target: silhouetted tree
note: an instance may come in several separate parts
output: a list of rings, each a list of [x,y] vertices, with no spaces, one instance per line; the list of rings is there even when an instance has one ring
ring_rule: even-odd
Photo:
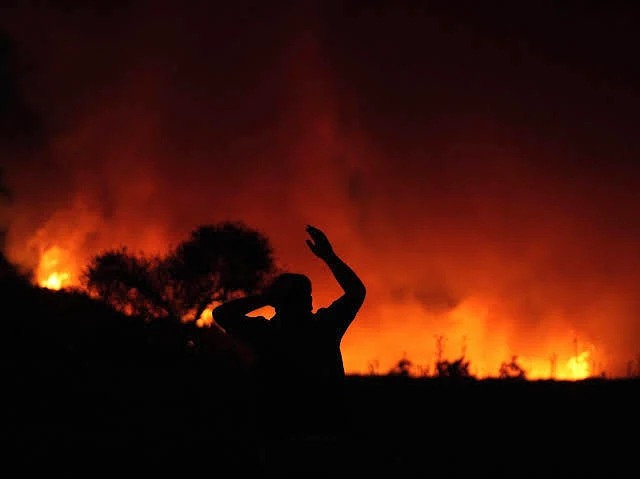
[[[275,271],[272,249],[266,237],[256,231],[236,223],[224,223],[217,225],[199,227],[192,232],[190,238],[179,245],[167,259],[168,275],[174,289],[175,302],[179,303],[181,311],[191,311],[196,320],[202,313],[212,302],[226,301],[232,295],[239,292],[247,294],[255,293]]]
[[[513,355],[510,362],[503,362],[500,367],[499,372],[499,377],[503,379],[526,379],[526,371],[518,364],[517,360],[517,356]]]
[[[241,293],[250,294],[260,289],[275,271],[272,249],[267,238],[259,232],[240,223],[225,222],[217,224],[201,226],[192,231],[189,238],[170,251],[166,256],[133,254],[125,247],[106,251],[93,258],[83,274],[83,281],[90,294],[104,300],[118,310],[129,314],[140,315],[150,319],[159,318],[198,319],[206,308],[216,302],[225,301],[233,295]]]

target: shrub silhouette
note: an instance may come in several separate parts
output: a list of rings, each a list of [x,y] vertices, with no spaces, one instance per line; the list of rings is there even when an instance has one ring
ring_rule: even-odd
[[[499,372],[499,377],[503,379],[526,379],[526,371],[518,364],[517,360],[517,356],[513,355],[510,362],[503,362],[500,367]]]
[[[436,361],[436,374],[438,377],[461,378],[467,378],[472,376],[469,371],[470,361],[466,360],[464,356],[463,356],[453,361],[442,360]]]
[[[405,376],[405,377],[410,375],[413,364],[405,355],[397,362],[395,366],[391,368],[388,374],[395,376]]]

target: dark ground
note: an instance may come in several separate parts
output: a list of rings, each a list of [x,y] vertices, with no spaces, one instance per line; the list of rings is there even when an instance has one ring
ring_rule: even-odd
[[[212,477],[284,477],[339,477],[343,476],[444,477],[637,477],[639,380],[593,380],[576,383],[470,380],[462,382],[396,377],[348,377],[347,388],[351,419],[343,436],[332,438],[301,438],[285,441],[258,441],[248,409],[252,398],[241,381],[214,373],[204,364],[193,361],[146,363],[68,362],[39,359],[18,364],[6,359],[2,365],[5,406],[3,410],[8,456],[26,476],[43,466],[50,476],[66,477],[127,476],[149,477],[175,470],[180,477],[203,473]]]
[[[574,383],[474,380],[415,379],[392,376],[347,378],[347,401],[350,419],[342,435],[331,438],[299,438],[287,441],[258,440],[250,407],[253,397],[247,384],[227,366],[224,343],[218,341],[194,354],[183,347],[190,331],[171,323],[144,324],[115,314],[113,310],[78,295],[41,290],[11,279],[1,283],[5,304],[0,342],[2,477],[152,477],[205,475],[209,477],[542,477],[638,477],[640,380],[591,380]]]

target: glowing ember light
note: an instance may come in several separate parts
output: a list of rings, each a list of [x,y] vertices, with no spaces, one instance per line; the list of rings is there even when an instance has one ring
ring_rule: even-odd
[[[570,356],[566,361],[562,361],[562,356],[552,355],[547,359],[541,358],[518,358],[518,362],[522,364],[527,374],[527,378],[532,380],[551,379],[566,381],[573,381],[582,380],[591,377],[593,374],[591,362],[592,356],[590,351],[585,350],[574,356]]]
[[[590,351],[584,351],[579,354],[570,358],[567,363],[567,367],[571,374],[572,378],[576,380],[588,378],[591,374],[591,370],[589,362],[590,356]]]
[[[384,374],[396,365],[403,350],[413,365],[409,372],[410,376],[427,376],[436,374],[435,359],[438,348],[434,337],[441,337],[445,339],[442,359],[451,360],[463,357],[470,362],[469,373],[477,379],[499,377],[501,364],[516,355],[518,364],[524,371],[528,380],[544,380],[549,379],[567,381],[582,380],[593,376],[596,368],[594,361],[595,348],[591,345],[583,343],[579,346],[576,338],[580,332],[557,328],[549,332],[548,336],[536,345],[513,341],[509,322],[492,316],[490,302],[481,297],[472,297],[462,302],[448,312],[430,314],[424,322],[425,311],[422,306],[411,301],[382,305],[376,313],[377,317],[395,317],[399,315],[410,319],[413,334],[407,334],[407,330],[398,329],[387,331],[384,336],[378,336],[376,350],[364,347],[366,336],[352,336],[352,345],[345,341],[344,355],[348,373],[371,374],[371,361],[375,361],[377,373]],[[40,260],[34,277],[35,283],[42,287],[55,290],[78,286],[78,266],[84,262],[78,258],[77,241],[69,239],[52,246],[41,248]],[[194,311],[184,317],[184,321],[196,321],[197,326],[207,328],[215,325],[212,316],[212,309],[217,305],[214,301],[196,320]],[[273,317],[273,308],[266,307],[250,313],[251,316]],[[367,322],[364,316],[360,322]],[[437,324],[436,329],[430,324]]]
[[[208,306],[202,313],[200,317],[201,318],[196,319],[196,325],[199,327],[208,327],[212,325],[213,321],[212,313],[213,307],[214,306]]]
[[[199,327],[208,327],[212,326],[214,322],[212,314],[213,309],[220,303],[215,303],[204,310],[200,317],[196,321],[196,325]],[[248,316],[263,316],[269,318],[273,316],[275,312],[272,307],[266,306],[248,314]]]
[[[527,380],[548,380],[573,381],[586,379],[600,373],[606,363],[605,354],[592,343],[586,332],[569,328],[570,321],[561,317],[551,317],[547,323],[549,327],[545,334],[532,336],[530,340],[522,340],[517,334],[516,325],[493,311],[499,311],[499,298],[492,302],[480,297],[471,297],[449,311],[428,315],[421,305],[407,301],[380,305],[374,314],[379,318],[392,317],[404,317],[407,329],[393,328],[386,329],[383,334],[367,334],[355,329],[355,335],[346,338],[343,352],[348,371],[357,374],[371,374],[373,363],[378,374],[384,374],[396,367],[402,356],[406,356],[415,366],[410,371],[410,375],[420,376],[437,374],[436,363],[440,358],[450,362],[462,357],[469,362],[469,373],[479,379],[500,377],[502,365],[510,363],[515,356],[515,364],[524,371]],[[374,344],[374,348],[366,349],[367,344]]]
[[[66,256],[65,251],[58,247],[54,246],[45,250],[41,257],[37,272],[38,284],[42,287],[55,290],[59,290],[63,288],[71,285],[71,275],[64,266]]]
[[[66,273],[59,273],[55,272],[48,275],[50,276],[40,283],[42,287],[55,290],[59,290],[69,283],[70,279],[70,274]]]

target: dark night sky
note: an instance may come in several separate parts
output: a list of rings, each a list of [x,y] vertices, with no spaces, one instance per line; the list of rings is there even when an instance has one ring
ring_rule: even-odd
[[[86,2],[6,2],[0,8],[0,30],[4,38],[0,62],[0,134],[4,179],[14,196],[3,218],[10,223],[7,251],[14,260],[36,264],[39,250],[55,244],[68,250],[78,263],[102,248],[121,243],[159,251],[201,222],[238,218],[263,230],[271,238],[283,264],[317,277],[319,303],[329,300],[337,292],[325,270],[304,248],[304,223],[323,226],[348,261],[364,276],[370,292],[360,320],[345,341],[347,363],[358,369],[374,356],[389,362],[405,350],[417,356],[432,348],[432,334],[467,335],[470,354],[492,361],[512,353],[544,357],[569,343],[573,333],[594,345],[601,361],[619,365],[640,351],[637,288],[640,272],[636,243],[640,240],[638,143],[640,67],[637,61],[639,8],[628,2],[293,2],[268,5],[240,1],[221,8],[213,2],[117,1],[78,7]],[[461,320],[453,312],[466,308],[483,310],[479,317]]]

